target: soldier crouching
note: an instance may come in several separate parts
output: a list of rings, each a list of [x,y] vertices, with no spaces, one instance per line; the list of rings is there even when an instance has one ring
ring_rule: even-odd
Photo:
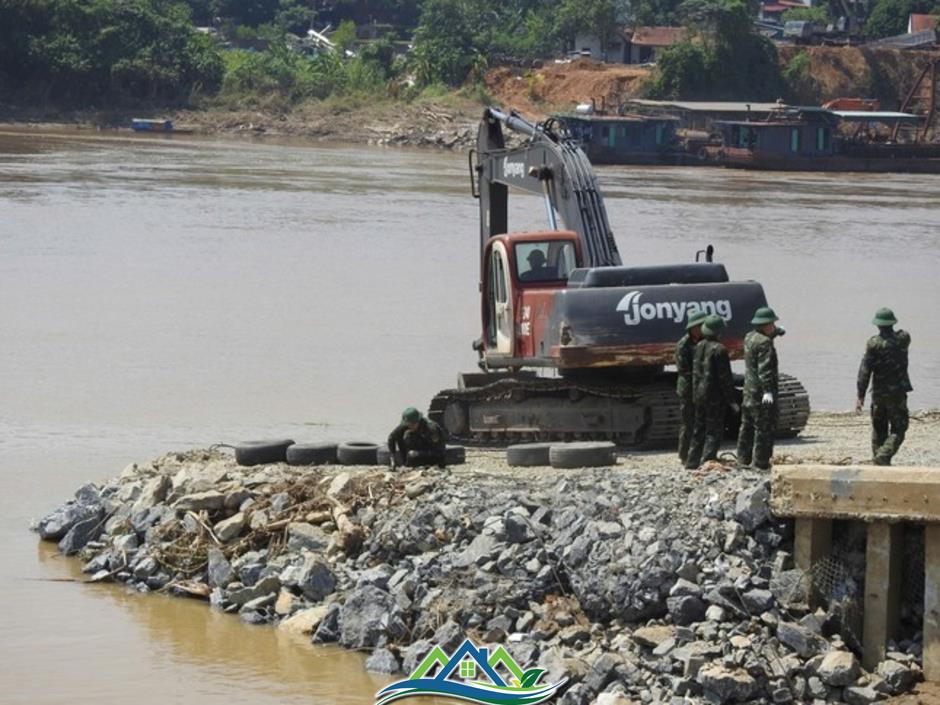
[[[442,468],[446,465],[446,438],[443,430],[437,423],[426,418],[415,408],[409,407],[403,412],[401,422],[391,433],[388,438],[388,445],[392,468],[400,464],[408,466],[423,466],[436,465]]]

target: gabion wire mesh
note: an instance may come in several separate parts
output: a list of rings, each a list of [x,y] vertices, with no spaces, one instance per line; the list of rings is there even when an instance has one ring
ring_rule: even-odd
[[[832,553],[816,562],[810,572],[809,579],[815,594],[822,600],[827,611],[836,618],[843,637],[851,645],[861,646],[863,622],[867,525],[862,522],[833,522]],[[924,598],[924,531],[921,525],[905,525],[902,536],[901,601],[902,630],[917,632],[922,622]]]
[[[864,524],[857,522],[835,522],[833,526],[832,547],[831,553],[814,564],[810,572],[811,584],[817,596],[822,599],[828,612],[838,620],[841,636],[851,645],[860,646],[862,639],[866,533]]]

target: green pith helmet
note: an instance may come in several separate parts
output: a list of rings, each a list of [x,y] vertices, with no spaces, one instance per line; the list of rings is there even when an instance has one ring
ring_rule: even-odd
[[[421,414],[416,408],[412,407],[408,407],[403,411],[402,416],[402,423],[415,423],[419,422],[421,418]]]
[[[879,327],[891,327],[897,323],[897,319],[891,309],[884,307],[879,309],[878,309],[872,321],[873,324]]]
[[[708,315],[705,319],[702,325],[702,331],[705,336],[719,336],[725,331],[725,321],[721,316],[715,315]]]
[[[693,313],[690,313],[687,320],[686,330],[689,330],[698,325],[702,324],[708,315],[705,311],[700,310]]]
[[[751,325],[757,326],[773,323],[780,319],[770,307],[761,307],[756,310],[753,319],[750,321]]]

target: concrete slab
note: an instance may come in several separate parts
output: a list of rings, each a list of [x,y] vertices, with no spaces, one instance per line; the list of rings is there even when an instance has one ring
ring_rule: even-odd
[[[775,515],[783,517],[808,517],[838,519],[858,519],[876,521],[940,522],[940,468],[860,466],[837,466],[806,464],[794,466],[778,466],[774,468],[772,480],[771,509]]]

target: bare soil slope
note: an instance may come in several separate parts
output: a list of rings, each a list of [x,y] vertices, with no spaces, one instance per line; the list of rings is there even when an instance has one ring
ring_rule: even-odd
[[[541,69],[521,69],[506,67],[497,67],[488,72],[484,80],[487,92],[492,96],[497,104],[514,109],[529,117],[539,118],[555,110],[567,110],[577,104],[595,99],[600,107],[602,99],[614,107],[623,99],[637,95],[643,82],[651,74],[651,67],[607,64],[588,59],[579,59],[569,63],[548,63]]]

